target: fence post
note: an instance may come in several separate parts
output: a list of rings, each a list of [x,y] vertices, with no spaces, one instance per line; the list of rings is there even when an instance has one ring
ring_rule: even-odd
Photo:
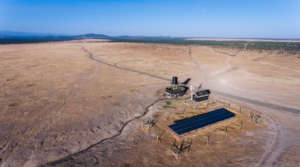
[[[243,129],[243,121],[241,119],[240,125],[240,129]]]
[[[207,145],[209,145],[211,136],[211,134],[209,133],[206,134],[207,140]]]

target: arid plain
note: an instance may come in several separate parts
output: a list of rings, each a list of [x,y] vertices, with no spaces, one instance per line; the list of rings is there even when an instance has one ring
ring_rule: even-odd
[[[261,51],[192,45],[181,45],[111,42],[103,40],[77,40],[79,41],[56,42],[33,44],[0,45],[0,167],[38,166],[183,166],[300,166],[300,54],[277,51]],[[187,78],[191,78],[191,85],[196,86],[200,84],[205,88],[211,89],[215,98],[224,100],[230,103],[248,107],[260,113],[263,119],[257,124],[246,119],[248,113],[241,114],[238,118],[245,121],[244,129],[238,128],[238,124],[228,121],[232,126],[225,138],[223,133],[217,129],[213,129],[212,144],[205,143],[205,134],[200,132],[194,136],[191,152],[185,153],[180,159],[169,152],[168,143],[174,139],[165,134],[161,142],[153,141],[153,133],[158,133],[182,110],[193,113],[195,108],[184,107],[185,100],[166,101],[162,96],[164,88],[170,84],[170,78],[175,75],[182,81]],[[141,127],[144,121],[151,118],[157,118],[157,126],[149,132]]]

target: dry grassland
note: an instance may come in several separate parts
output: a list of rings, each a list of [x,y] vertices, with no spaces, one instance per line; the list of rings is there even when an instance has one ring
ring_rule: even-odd
[[[162,44],[122,43],[113,43],[105,41],[80,41],[57,42],[34,44],[0,45],[0,167],[37,166],[51,162],[48,166],[142,166],[199,166],[218,166],[224,164],[230,166],[267,165],[272,163],[297,165],[299,153],[299,113],[289,112],[282,108],[262,109],[262,113],[276,121],[272,126],[267,124],[262,128],[254,128],[249,122],[249,129],[234,132],[225,140],[224,135],[219,129],[215,133],[215,139],[209,147],[204,144],[205,137],[201,135],[195,137],[192,152],[177,160],[170,153],[166,144],[155,144],[150,134],[138,129],[143,119],[149,116],[148,111],[150,107],[160,104],[161,92],[169,83],[170,76],[177,75],[181,81],[187,78],[192,78],[191,84],[195,86],[200,84],[217,92],[222,92],[245,98],[292,108],[300,108],[300,55],[283,53],[272,51],[255,51],[239,50],[198,46],[182,46]],[[175,119],[180,119],[181,115],[174,114],[169,119],[163,114],[183,112],[172,108],[163,108],[152,112],[162,113],[159,118],[158,127],[162,128]],[[281,132],[278,140],[271,140],[279,146],[264,146],[269,135],[277,135]],[[238,124],[233,123],[231,127],[237,129]],[[81,154],[75,154],[82,150],[88,150]],[[272,128],[268,133],[264,133],[267,128]],[[75,159],[80,156],[79,164]],[[190,110],[188,114],[192,114],[195,110]],[[274,154],[268,154],[273,149]]]

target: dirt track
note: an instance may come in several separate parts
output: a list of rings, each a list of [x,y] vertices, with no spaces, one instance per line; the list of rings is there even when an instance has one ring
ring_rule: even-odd
[[[278,142],[278,147],[265,148],[273,154],[267,153],[256,165],[280,164],[285,161],[291,150],[297,151],[298,139],[299,109],[297,98],[297,92],[300,88],[297,80],[300,62],[296,56],[281,57],[274,53],[261,53],[195,46],[191,47],[154,44],[98,43],[79,43],[81,44],[67,43],[59,43],[1,46],[0,58],[2,62],[1,76],[0,103],[2,107],[1,114],[6,116],[1,117],[0,150],[1,166],[34,166],[47,163],[51,166],[63,161],[75,155],[120,135],[125,127],[131,122],[140,118],[148,112],[148,108],[158,98],[156,92],[169,84],[169,77],[177,74],[180,78],[191,77],[195,86],[204,81],[204,86],[212,89],[218,94],[234,101],[242,102],[268,115],[278,123]],[[286,64],[286,68],[268,69],[282,65]],[[294,60],[291,63],[287,58]],[[266,86],[271,83],[273,87]]]
[[[224,96],[228,98],[248,103],[256,106],[260,106],[273,109],[276,110],[281,110],[289,112],[298,113],[300,113],[300,110],[284,106],[277,105],[260,101],[233,95],[222,92],[216,91],[212,91],[218,95]],[[284,149],[277,146],[278,144],[280,139],[278,139],[280,134],[279,128],[283,128],[278,123],[278,122],[275,123],[273,119],[273,121],[274,125],[277,130],[276,131],[275,137],[269,141],[271,143],[270,144],[266,149],[265,153],[262,157],[260,161],[255,165],[257,166],[266,165],[268,166],[272,164],[274,160],[270,162],[267,161],[272,158],[273,158],[274,150],[277,149]],[[117,68],[121,70],[125,70],[133,72],[136,72],[140,74],[145,74],[144,72],[140,72],[136,70],[125,68],[120,67],[98,60],[94,58],[92,53],[90,53],[87,49],[83,48],[89,55],[91,59],[95,60],[103,64],[111,66]],[[147,76],[153,77],[169,81],[168,79],[165,79],[159,76],[155,76],[151,74],[146,73]],[[50,165],[55,165],[60,163],[61,162],[66,161],[68,160],[64,158],[63,160],[60,160],[53,163],[47,164]],[[192,58],[194,63],[199,66],[198,62],[192,57],[192,53],[189,49],[189,54]],[[223,54],[228,54],[225,52],[217,52]],[[230,53],[229,56],[233,56]],[[228,73],[231,70],[227,70]],[[280,136],[281,138],[285,136]],[[83,152],[79,152],[79,154],[81,153]],[[225,74],[226,72],[222,73]],[[100,144],[102,143],[97,143]],[[90,148],[93,146],[89,147]]]
[[[299,140],[296,140],[300,138],[299,133],[295,132],[295,126],[299,123],[300,115],[300,109],[288,107],[286,106],[269,103],[260,101],[259,99],[247,98],[240,96],[224,92],[221,92],[217,90],[213,90],[217,95],[225,97],[234,102],[240,103],[244,103],[244,104],[252,107],[268,116],[272,123],[273,128],[276,129],[274,136],[269,142],[269,143],[265,149],[265,153],[262,156],[259,162],[256,163],[255,167],[262,166],[274,166],[281,163],[277,161],[281,155],[286,153],[284,151],[290,147],[300,145]],[[219,53],[229,56],[227,63],[230,69],[233,57],[238,55],[238,53],[231,54],[226,52],[222,52],[216,51]],[[225,75],[228,73],[232,72],[232,70],[226,70],[220,74]],[[287,124],[286,119],[294,123],[292,126]],[[283,68],[290,71],[295,71],[295,70],[287,68]],[[289,113],[284,114],[285,112],[289,112],[293,115],[287,114]],[[219,73],[213,76],[220,76]],[[235,93],[237,93],[234,90],[230,90]],[[197,81],[200,82],[206,82],[205,80],[203,81]],[[191,51],[189,56],[192,56]],[[297,165],[298,164],[293,164],[292,166]],[[199,65],[197,62],[194,64]],[[241,86],[240,84],[235,86]],[[270,110],[267,112],[264,110]],[[277,66],[272,64],[271,64],[273,66]]]
[[[62,163],[66,161],[68,161],[73,157],[71,156],[76,156],[76,155],[84,153],[90,149],[98,145],[100,145],[109,140],[112,140],[117,137],[121,135],[124,130],[127,126],[129,124],[134,121],[142,118],[147,115],[147,114],[150,110],[148,109],[157,103],[165,99],[158,99],[151,104],[145,108],[145,112],[140,115],[133,118],[125,122],[122,126],[120,130],[118,130],[118,133],[112,136],[105,138],[100,141],[96,143],[91,145],[83,150],[80,151],[73,154],[71,154],[58,160],[56,160],[52,162],[48,162],[45,166],[54,166],[58,164]]]
[[[131,72],[137,73],[143,75],[158,79],[160,79],[166,81],[170,81],[170,79],[166,78],[153,74],[145,72],[139,71],[137,70],[124,67],[121,67],[115,64],[111,64],[98,59],[95,59],[92,53],[88,51],[85,47],[81,46],[82,50],[87,53],[90,59],[99,63],[112,67],[117,69],[126,71]]]

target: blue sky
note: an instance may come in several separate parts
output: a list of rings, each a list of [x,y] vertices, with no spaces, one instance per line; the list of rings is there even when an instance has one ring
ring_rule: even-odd
[[[279,38],[300,38],[300,0],[0,0],[0,30],[45,33],[71,34],[94,33],[102,33],[110,35],[145,35],[180,36],[225,37],[256,37]]]

